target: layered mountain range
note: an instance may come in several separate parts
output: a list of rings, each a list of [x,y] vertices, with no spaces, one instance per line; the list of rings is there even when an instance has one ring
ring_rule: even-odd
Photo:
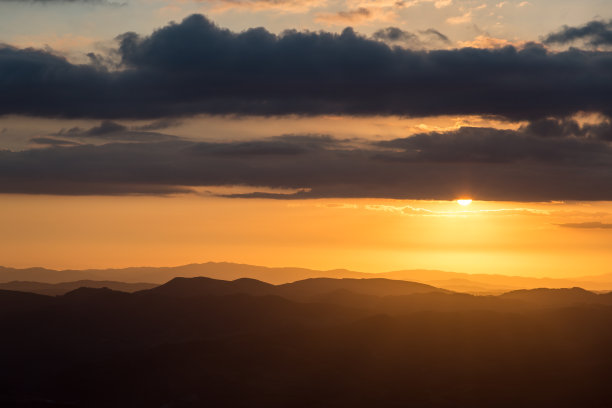
[[[0,267],[0,288],[20,290],[18,286],[5,285],[14,281],[25,282],[60,283],[85,280],[161,284],[175,277],[196,277],[200,276],[224,280],[233,280],[241,278],[250,278],[274,284],[288,283],[311,278],[350,278],[361,279],[380,278],[418,282],[454,291],[475,294],[498,294],[517,289],[552,288],[566,288],[579,287],[594,291],[612,291],[612,273],[594,276],[580,276],[573,278],[540,278],[491,274],[474,274],[450,272],[434,270],[408,270],[373,273],[358,272],[342,269],[321,271],[303,268],[274,268],[241,264],[208,262],[200,264],[192,264],[174,267],[135,267],[119,269],[55,270],[43,268],[31,268],[23,269]],[[115,287],[120,290],[133,291],[127,287]]]
[[[203,277],[177,277],[163,284],[140,288],[118,282],[105,282],[112,286],[124,285],[125,291],[111,289],[98,282],[77,282],[43,286],[57,291],[80,284],[84,286],[57,296],[0,289],[0,360],[0,402],[1,406],[72,407],[287,407],[385,407],[408,406],[449,407],[463,406],[482,407],[607,407],[612,403],[612,393],[607,380],[612,373],[612,293],[596,293],[579,288],[513,290],[500,295],[471,295],[416,282],[389,279],[313,278],[277,285],[249,278],[222,280]]]

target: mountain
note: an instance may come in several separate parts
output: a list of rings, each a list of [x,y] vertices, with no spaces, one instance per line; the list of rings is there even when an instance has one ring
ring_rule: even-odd
[[[454,293],[418,283],[380,279],[309,279],[288,284],[273,285],[250,279],[223,281],[206,278],[176,278],[158,287],[131,293],[104,288],[80,288],[56,297],[0,289],[0,407],[45,407],[265,407],[393,407],[414,406],[432,408],[469,407],[588,408],[612,406],[612,391],[608,382],[612,371],[612,308],[609,294],[600,295],[580,289],[514,291],[498,296],[478,296]]]
[[[232,281],[225,281],[202,277],[194,278],[175,278],[163,285],[135,293],[139,295],[157,295],[184,298],[203,296],[249,295],[254,296],[276,296],[295,301],[333,304],[353,308],[393,314],[399,314],[421,310],[441,311],[466,310],[501,310],[510,312],[527,308],[554,307],[569,307],[582,304],[612,305],[612,293],[598,294],[580,288],[560,289],[551,289],[545,288],[511,291],[495,296],[476,296],[454,292],[419,283],[378,278],[368,279],[348,279],[314,278],[278,285],[273,285],[256,280],[243,278]]]
[[[407,270],[407,271],[382,272],[379,276],[391,279],[407,280],[426,283],[451,290],[464,292],[463,288],[476,289],[465,291],[469,293],[480,293],[497,294],[513,290],[544,288],[564,288],[581,287],[588,290],[601,291],[612,291],[612,275],[602,275],[595,279],[591,277],[579,277],[563,279],[553,278],[541,278],[488,274],[473,274],[449,272],[432,270]]]
[[[101,288],[105,287],[114,290],[126,292],[133,292],[152,288],[157,286],[156,284],[146,283],[129,283],[109,281],[99,281],[82,280],[70,282],[53,283],[18,281],[7,282],[5,283],[0,283],[0,289],[7,290],[34,293],[53,296],[62,295],[73,290],[83,287],[92,288]]]
[[[567,306],[582,304],[603,304],[612,305],[612,293],[606,294],[598,294],[587,291],[581,288],[576,287],[574,288],[565,288],[555,289],[543,288],[528,290],[518,290],[502,294],[499,298],[517,300],[550,307]]]
[[[347,292],[372,296],[401,296],[425,293],[449,293],[449,291],[420,283],[386,279],[380,278],[360,279],[344,278],[340,279],[326,278],[312,278],[278,286],[280,291],[278,295],[293,299],[298,299],[305,300],[315,298],[322,295],[339,292]]]
[[[56,283],[83,280],[114,281],[133,283],[148,282],[161,284],[175,277],[195,277],[199,276],[224,280],[233,280],[241,278],[250,278],[273,284],[281,284],[314,278],[348,278],[352,279],[379,278],[417,282],[457,292],[477,294],[497,294],[520,289],[581,287],[592,291],[612,291],[612,274],[564,279],[522,277],[491,274],[473,274],[449,272],[433,270],[409,270],[373,273],[366,273],[340,269],[323,271],[300,268],[273,268],[240,264],[211,262],[200,264],[195,264],[173,267],[136,267],[120,269],[54,270],[39,268],[19,269],[0,267],[0,282],[23,281],[31,281],[47,283]]]
[[[46,296],[37,294],[6,290],[0,290],[0,317],[26,311],[41,309],[48,306],[52,303],[52,299]]]
[[[191,278],[177,277],[164,284],[151,289],[146,290],[139,292],[141,293],[178,297],[211,296],[219,296],[235,294],[246,294],[259,296],[277,294],[278,290],[274,285],[263,282],[253,279],[243,278],[232,281],[221,280],[204,277],[197,277]]]
[[[243,278],[232,281],[226,281],[202,277],[188,278],[179,277],[155,288],[137,292],[141,294],[145,293],[177,297],[207,296],[216,295],[246,294],[255,296],[274,295],[294,300],[315,300],[319,296],[339,292],[348,292],[358,294],[374,296],[395,296],[410,295],[420,293],[450,293],[449,291],[419,283],[385,279],[352,279],[314,278],[278,285],[274,285],[251,279]]]

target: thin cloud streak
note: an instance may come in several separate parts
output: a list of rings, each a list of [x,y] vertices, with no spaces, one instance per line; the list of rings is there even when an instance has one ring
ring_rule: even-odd
[[[600,222],[585,222],[581,223],[572,223],[556,224],[558,225],[565,228],[582,229],[612,229],[612,224],[608,224]]]

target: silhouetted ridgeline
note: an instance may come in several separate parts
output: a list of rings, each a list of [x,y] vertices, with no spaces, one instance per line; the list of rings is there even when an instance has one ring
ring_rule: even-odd
[[[612,407],[612,294],[597,294],[580,289],[514,291],[498,296],[475,296],[456,293],[419,283],[381,279],[310,279],[276,286],[252,279],[223,281],[207,278],[177,278],[160,286],[130,293],[103,288],[80,288],[56,297],[0,289],[0,406],[141,407],[436,407]]]
[[[471,274],[429,270],[410,270],[374,273],[355,272],[343,269],[321,271],[302,268],[276,268],[221,262],[209,262],[201,264],[193,264],[174,267],[135,267],[120,269],[63,270],[59,271],[42,268],[19,269],[0,267],[0,289],[12,289],[2,286],[2,282],[23,281],[53,283],[58,283],[84,280],[99,281],[113,281],[135,283],[149,282],[159,284],[166,282],[177,276],[188,277],[196,277],[201,276],[215,279],[232,280],[243,278],[250,278],[274,284],[288,283],[311,278],[382,278],[418,282],[458,292],[477,294],[499,294],[513,290],[541,288],[566,288],[579,287],[596,291],[612,291],[612,274],[571,278],[567,279],[537,278],[488,274]],[[131,291],[125,288],[116,288],[120,290]]]
[[[0,283],[0,289],[14,291],[27,292],[53,296],[62,295],[68,292],[82,287],[97,288],[101,288],[106,287],[115,290],[127,292],[133,292],[152,288],[157,286],[156,284],[146,283],[130,283],[107,281],[79,280],[79,281],[55,283],[36,282],[26,281],[15,281]]]

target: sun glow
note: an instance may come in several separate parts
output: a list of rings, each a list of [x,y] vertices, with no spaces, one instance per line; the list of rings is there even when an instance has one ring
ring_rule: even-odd
[[[459,199],[458,198],[457,203],[462,206],[467,206],[471,204],[472,203],[472,199]]]

